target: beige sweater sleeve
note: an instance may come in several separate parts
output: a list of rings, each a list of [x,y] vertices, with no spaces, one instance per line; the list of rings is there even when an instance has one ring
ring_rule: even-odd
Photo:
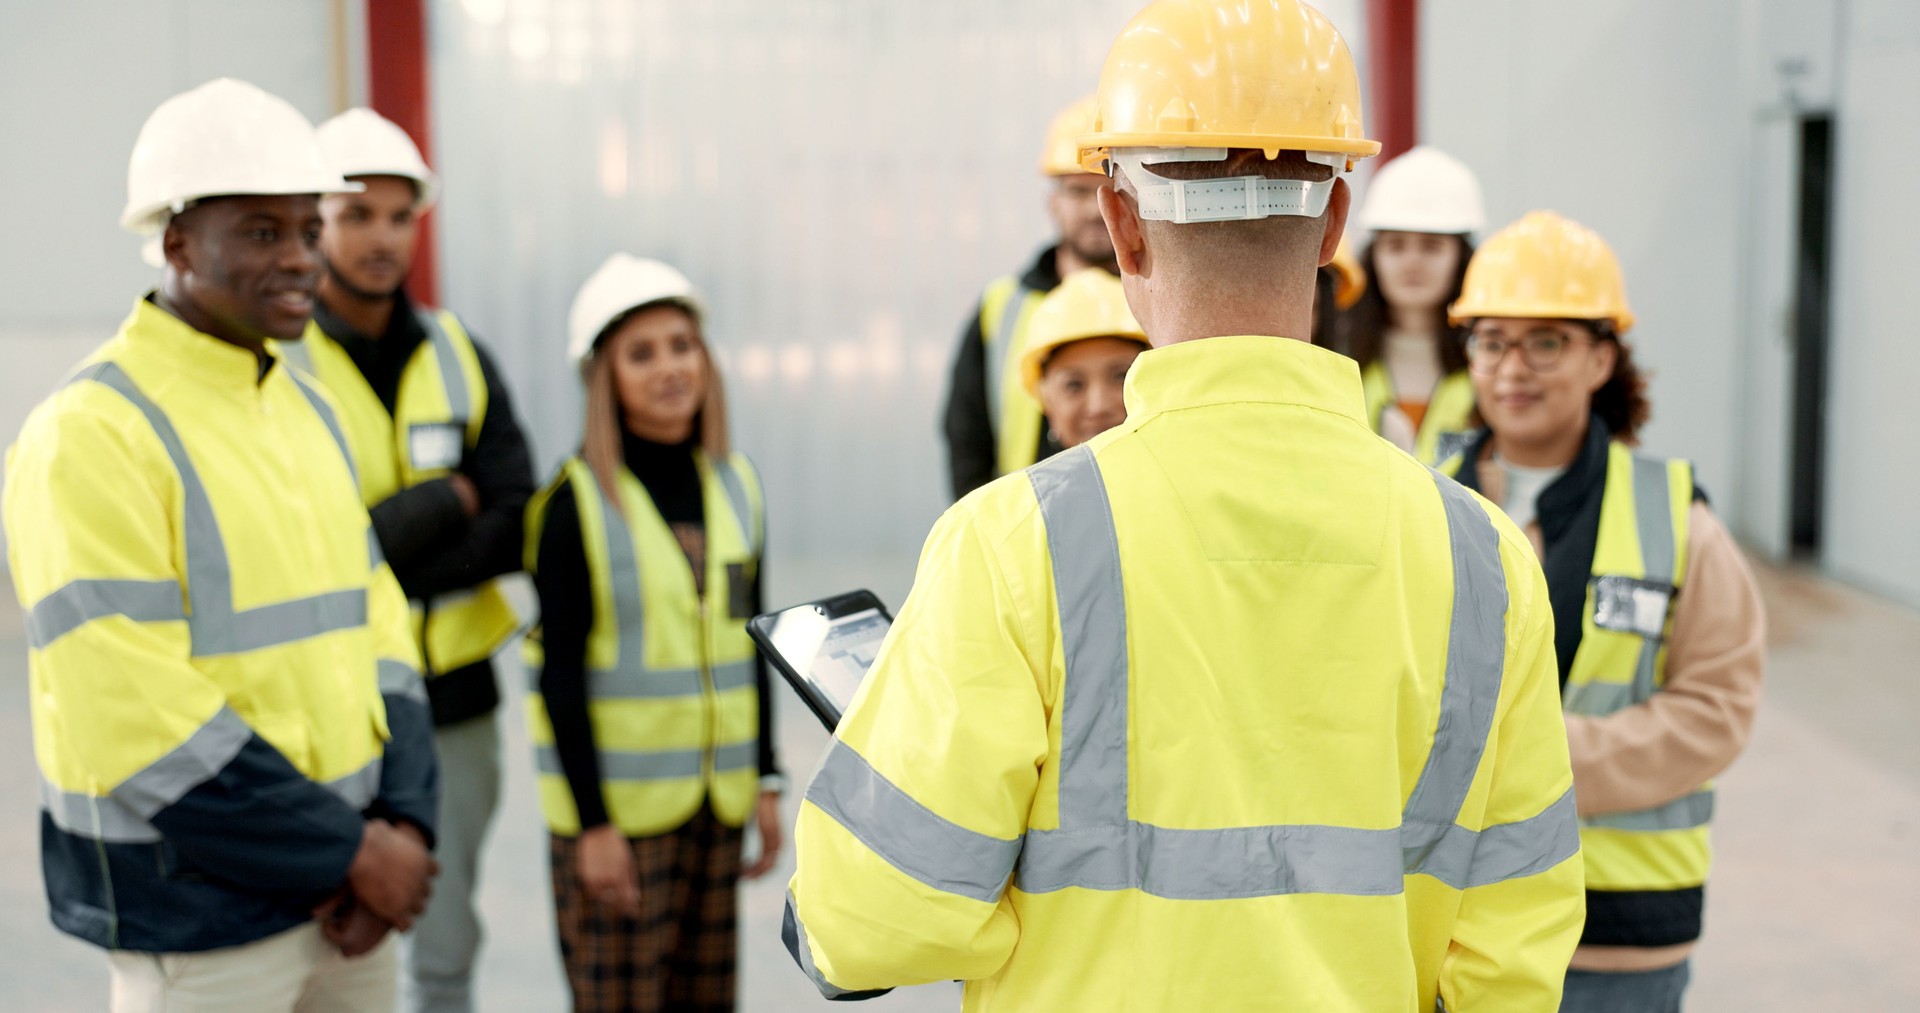
[[[1732,537],[1708,507],[1696,502],[1691,509],[1687,577],[1678,597],[1664,685],[1652,699],[1603,717],[1565,715],[1580,815],[1641,809],[1661,805],[1691,792],[1729,766],[1747,742],[1761,695],[1765,647],[1764,613],[1753,577]]]

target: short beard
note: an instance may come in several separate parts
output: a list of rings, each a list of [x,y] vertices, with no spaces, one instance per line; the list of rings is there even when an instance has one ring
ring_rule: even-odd
[[[328,275],[336,286],[358,301],[373,303],[386,301],[394,298],[404,284],[404,273],[402,282],[387,292],[375,292],[360,288],[347,279],[333,264],[330,259],[322,257]]]

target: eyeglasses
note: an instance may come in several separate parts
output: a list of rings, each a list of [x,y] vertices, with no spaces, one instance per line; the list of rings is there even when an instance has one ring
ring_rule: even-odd
[[[1526,332],[1516,339],[1473,332],[1468,335],[1466,349],[1470,368],[1476,373],[1489,374],[1496,372],[1509,350],[1518,348],[1525,366],[1536,372],[1549,372],[1556,368],[1568,348],[1576,343],[1575,339],[1556,329],[1541,327]]]

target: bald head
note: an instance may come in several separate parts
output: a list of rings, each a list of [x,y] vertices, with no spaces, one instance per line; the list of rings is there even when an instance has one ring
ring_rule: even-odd
[[[1263,334],[1310,339],[1314,279],[1319,266],[1330,261],[1344,227],[1350,197],[1344,181],[1336,182],[1325,212],[1317,218],[1283,215],[1248,221],[1181,223],[1141,219],[1133,183],[1121,172],[1101,195],[1101,209],[1112,237],[1130,307],[1156,346],[1197,338],[1230,334]],[[1300,152],[1284,152],[1270,161],[1259,151],[1235,150],[1222,162],[1165,162],[1151,167],[1155,174],[1171,179],[1191,180],[1249,176],[1322,182],[1332,176],[1332,167],[1308,161]]]

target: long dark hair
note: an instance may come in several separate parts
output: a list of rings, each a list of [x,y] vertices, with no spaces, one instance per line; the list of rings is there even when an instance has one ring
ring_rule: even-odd
[[[1391,312],[1379,284],[1375,261],[1376,240],[1369,240],[1359,257],[1369,283],[1357,303],[1339,317],[1340,349],[1357,361],[1363,369],[1379,358],[1391,317]],[[1465,235],[1452,236],[1459,245],[1459,257],[1446,300],[1435,309],[1439,356],[1443,375],[1449,375],[1467,367],[1463,330],[1448,325],[1445,307],[1459,298],[1466,270],[1475,248]]]

